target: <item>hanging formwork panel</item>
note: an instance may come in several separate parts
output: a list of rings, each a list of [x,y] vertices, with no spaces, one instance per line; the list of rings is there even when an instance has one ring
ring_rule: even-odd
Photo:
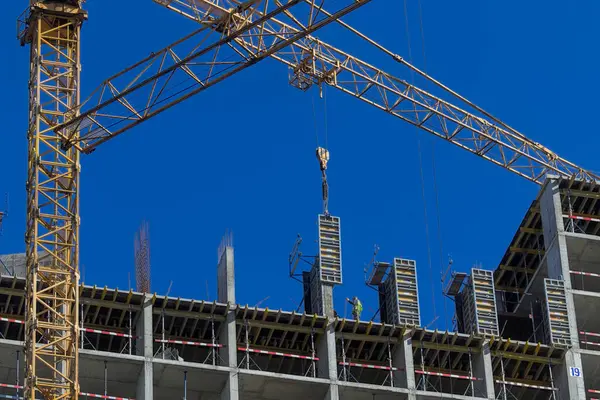
[[[310,298],[311,310],[313,314],[318,315],[324,315],[323,296],[322,285],[321,283],[319,269],[315,263],[310,272]]]
[[[497,336],[499,333],[495,291],[492,271],[472,268],[471,272],[470,281],[463,292],[463,310],[465,333],[476,333],[484,335],[493,335]]]
[[[318,267],[320,274],[320,279],[323,283],[336,284],[342,284],[341,240],[341,235],[340,218],[329,215],[324,215],[320,214],[318,220],[319,248]]]
[[[385,302],[386,316],[392,323],[404,325],[416,326],[420,326],[420,312],[416,271],[416,262],[413,260],[395,258],[393,267],[388,277],[384,283],[385,293]]]
[[[545,278],[544,281],[545,294],[544,321],[547,343],[553,345],[559,344],[568,346],[572,344],[569,331],[569,322],[564,283],[564,281]]]

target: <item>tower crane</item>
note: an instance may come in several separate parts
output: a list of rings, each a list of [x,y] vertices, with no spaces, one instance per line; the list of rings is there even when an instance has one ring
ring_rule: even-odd
[[[18,20],[18,40],[30,48],[27,201],[26,249],[27,257],[27,301],[25,339],[26,363],[25,399],[77,399],[79,392],[78,376],[79,294],[79,195],[80,153],[89,154],[102,144],[202,91],[267,58],[272,58],[286,65],[291,71],[290,85],[306,91],[314,85],[333,87],[540,185],[548,172],[570,179],[598,182],[600,177],[562,158],[542,145],[528,138],[342,21],[343,16],[359,8],[372,0],[337,0],[338,10],[330,13],[324,9],[325,0],[153,0],[163,6],[200,24],[197,30],[107,79],[84,102],[80,100],[80,30],[87,17],[82,0],[30,0],[30,6]],[[333,22],[337,22],[426,80],[454,102],[445,100],[411,84],[408,80],[394,76],[312,36],[315,31]],[[48,261],[40,264],[42,254]]]

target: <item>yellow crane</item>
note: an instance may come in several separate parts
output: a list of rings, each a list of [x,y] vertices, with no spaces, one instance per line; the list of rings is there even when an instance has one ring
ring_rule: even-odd
[[[25,335],[26,368],[25,399],[77,399],[79,394],[78,374],[79,300],[79,197],[80,153],[90,154],[100,145],[177,104],[266,58],[272,58],[286,65],[291,71],[290,85],[305,91],[314,85],[333,87],[539,184],[549,172],[570,179],[598,181],[598,176],[562,158],[542,145],[531,140],[342,21],[342,17],[372,0],[337,0],[338,10],[330,13],[324,9],[325,0],[153,0],[163,6],[199,24],[199,28],[185,37],[107,79],[83,103],[80,98],[80,50],[81,28],[87,17],[82,0],[30,0],[29,8],[18,19],[18,40],[30,48],[27,201],[26,249],[27,257],[27,301]],[[459,105],[442,99],[318,39],[311,34],[331,22],[337,22],[429,82]]]

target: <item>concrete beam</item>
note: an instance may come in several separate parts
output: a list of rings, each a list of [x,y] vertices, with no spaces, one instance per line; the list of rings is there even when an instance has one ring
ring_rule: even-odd
[[[325,332],[325,329],[321,328],[312,328],[308,326],[301,326],[278,323],[256,320],[247,320],[248,325],[251,327],[257,327],[284,331],[304,333],[310,333],[312,332],[321,334]],[[242,320],[237,320],[236,323],[238,325],[245,325],[245,322]]]
[[[182,310],[174,310],[158,308],[153,310],[153,314],[159,315],[163,314],[171,316],[184,318],[197,319],[210,320],[214,318],[215,321],[223,321],[226,319],[224,316],[220,315],[206,313],[186,311]]]

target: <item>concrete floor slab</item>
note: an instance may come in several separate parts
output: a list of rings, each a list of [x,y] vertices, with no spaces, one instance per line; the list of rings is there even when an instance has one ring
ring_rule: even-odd
[[[417,400],[437,400],[442,399],[465,400],[487,400],[484,398],[478,397],[464,396],[455,394],[441,393],[433,392],[417,391]]]
[[[241,400],[324,400],[329,387],[329,381],[324,379],[310,378],[258,371],[239,370],[239,387]]]

